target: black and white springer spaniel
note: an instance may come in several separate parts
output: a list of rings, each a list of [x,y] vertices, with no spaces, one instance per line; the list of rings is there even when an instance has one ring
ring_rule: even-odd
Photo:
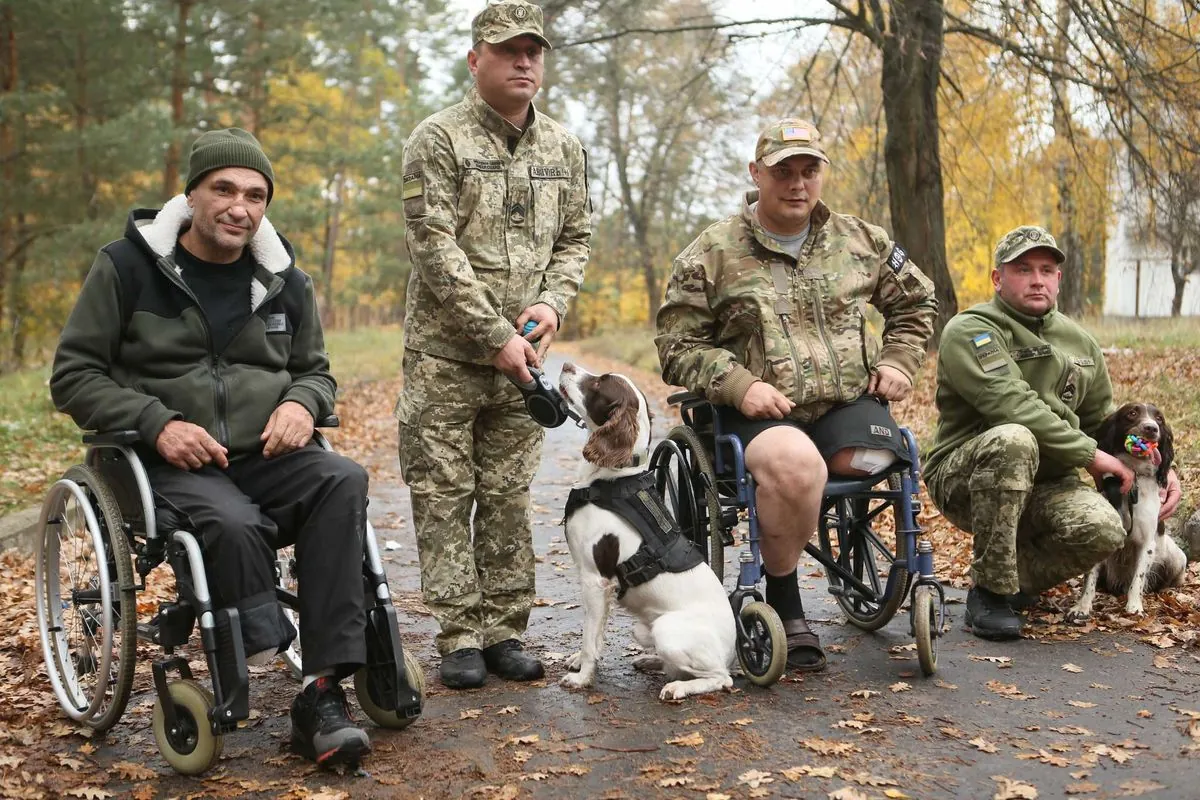
[[[641,532],[624,517],[594,502],[578,501],[619,486],[645,486],[651,431],[651,415],[646,397],[626,376],[615,374],[593,375],[569,363],[563,367],[559,387],[569,406],[582,418],[589,433],[578,478],[568,503],[565,534],[580,577],[584,624],[581,650],[566,661],[569,671],[560,681],[564,687],[582,688],[592,686],[611,606],[614,598],[637,619],[633,636],[646,652],[632,660],[636,669],[664,671],[669,681],[659,693],[663,701],[732,687],[730,667],[735,657],[735,624],[730,603],[713,571],[687,540],[676,536],[670,549],[678,572],[664,569],[643,582],[626,580],[631,557],[645,551]]]
[[[1165,486],[1173,458],[1173,435],[1161,412],[1155,405],[1147,403],[1131,403],[1122,406],[1104,421],[1097,435],[1099,448],[1121,459],[1135,474],[1135,485],[1128,495],[1121,496],[1118,488],[1104,492],[1119,512],[1127,534],[1124,546],[1088,573],[1080,598],[1068,613],[1068,619],[1078,621],[1090,617],[1097,586],[1114,595],[1127,592],[1126,613],[1144,614],[1143,594],[1157,592],[1181,584],[1187,566],[1186,557],[1177,543],[1164,532],[1164,526],[1158,519],[1160,508],[1159,486]]]

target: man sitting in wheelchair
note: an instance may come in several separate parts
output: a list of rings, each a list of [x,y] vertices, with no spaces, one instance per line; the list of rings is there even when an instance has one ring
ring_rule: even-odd
[[[937,311],[931,282],[882,229],[852,216],[833,212],[819,200],[830,162],[818,129],[806,120],[786,119],[772,125],[760,135],[749,171],[758,189],[747,193],[742,211],[710,226],[677,257],[657,319],[656,342],[665,381],[701,394],[714,405],[724,432],[737,434],[745,448],[745,464],[757,483],[757,508],[768,603],[778,612],[788,637],[788,666],[805,672],[823,669],[826,655],[805,620],[797,579],[799,556],[816,529],[827,475],[862,476],[879,473],[907,455],[899,428],[888,412],[886,401],[903,399],[911,391],[913,376],[922,363]],[[884,314],[882,343],[868,329],[867,302]]]
[[[213,608],[237,608],[248,664],[265,664],[288,646],[297,634],[276,598],[275,549],[294,544],[297,557],[304,686],[291,708],[293,747],[320,763],[355,761],[370,749],[367,734],[350,721],[340,681],[366,662],[363,556],[368,476],[359,465],[312,442],[314,422],[332,413],[336,383],[330,373],[311,279],[294,265],[293,249],[264,216],[273,193],[273,168],[257,140],[244,130],[230,129],[203,133],[191,149],[186,190],[159,210],[133,211],[123,238],[100,249],[60,339],[50,386],[55,404],[82,428],[100,431],[136,430],[157,506],[173,512],[201,541]]]

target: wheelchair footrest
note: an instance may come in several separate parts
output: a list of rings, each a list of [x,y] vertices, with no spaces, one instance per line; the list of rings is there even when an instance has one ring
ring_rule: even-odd
[[[215,611],[216,650],[211,664],[215,662],[214,679],[214,688],[217,692],[216,705],[213,711],[213,726],[226,730],[236,727],[236,722],[249,718],[248,672],[239,616],[236,609],[226,608]]]
[[[420,696],[407,675],[404,664],[403,649],[399,634],[398,619],[395,608],[391,604],[374,606],[368,609],[366,630],[368,686],[372,702],[381,709],[394,712],[403,717],[412,718],[420,715],[422,709]]]

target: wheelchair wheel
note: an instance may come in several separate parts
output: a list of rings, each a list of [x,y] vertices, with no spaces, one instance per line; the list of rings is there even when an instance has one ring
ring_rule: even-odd
[[[417,717],[406,717],[399,715],[396,711],[380,708],[370,696],[370,675],[367,667],[362,667],[354,675],[354,686],[359,705],[370,719],[380,727],[394,729],[404,729],[416,721]],[[425,698],[426,684],[422,667],[409,650],[405,649],[403,656],[406,676],[412,687],[416,690],[423,706]]]
[[[860,517],[869,501],[838,499],[837,514],[826,512],[820,524],[838,537],[837,563],[870,590],[865,593],[848,584],[835,572],[827,567],[826,574],[839,605],[852,624],[865,631],[879,630],[892,619],[906,597],[910,579],[906,566],[906,537],[892,534],[895,545],[894,554],[880,535],[873,530],[869,520],[851,526],[844,540],[838,526],[838,516]],[[900,475],[888,475],[888,488],[898,492],[901,487]],[[887,593],[887,580],[890,573],[896,573],[891,594]],[[858,514],[853,504],[859,504]]]
[[[917,649],[919,663],[924,675],[929,676],[935,674],[937,667],[937,639],[940,632],[937,628],[937,608],[935,602],[933,589],[927,585],[918,585],[914,591],[911,610],[914,637]]]
[[[176,680],[168,684],[170,700],[174,705],[176,724],[175,730],[167,730],[161,697],[156,701],[153,711],[153,731],[160,753],[173,769],[184,775],[198,775],[208,770],[218,759],[223,749],[223,736],[214,735],[211,725],[210,713],[214,706],[213,694],[193,680]]]
[[[693,429],[685,425],[677,425],[669,433],[667,439],[657,447],[651,461],[651,468],[655,470],[659,489],[668,508],[674,515],[683,533],[705,551],[710,566],[719,580],[724,581],[723,533],[721,529],[721,511],[715,473],[699,436]]]
[[[293,546],[288,546],[276,551],[276,575],[279,587],[289,592],[294,596],[298,591],[298,583],[296,571],[296,560]],[[303,676],[302,665],[302,654],[300,640],[298,635],[281,655],[293,677],[297,680],[301,680]],[[283,612],[298,632],[300,624],[298,612],[284,603]]]
[[[776,683],[786,670],[787,658],[787,642],[783,624],[775,610],[764,602],[751,602],[741,609],[739,616],[747,636],[738,639],[737,646],[738,658],[744,674],[755,685],[766,687]]]
[[[42,540],[37,556],[35,584],[37,619],[48,676],[59,703],[70,718],[97,731],[106,731],[120,719],[129,698],[135,667],[136,633],[136,601],[129,544],[121,512],[108,486],[91,467],[73,465],[50,490],[42,507]]]

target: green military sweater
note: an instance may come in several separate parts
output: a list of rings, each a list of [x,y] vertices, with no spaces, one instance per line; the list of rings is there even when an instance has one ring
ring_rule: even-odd
[[[1112,409],[1112,388],[1103,357],[1096,340],[1079,325],[1053,309],[1041,317],[1026,316],[996,297],[954,316],[944,330],[938,355],[936,401],[939,417],[934,443],[926,458],[926,472],[934,472],[949,453],[985,430],[1008,422],[1022,425],[1031,431],[1039,442],[1040,464],[1037,478],[1055,478],[1089,464],[1098,446],[1092,435]]]

